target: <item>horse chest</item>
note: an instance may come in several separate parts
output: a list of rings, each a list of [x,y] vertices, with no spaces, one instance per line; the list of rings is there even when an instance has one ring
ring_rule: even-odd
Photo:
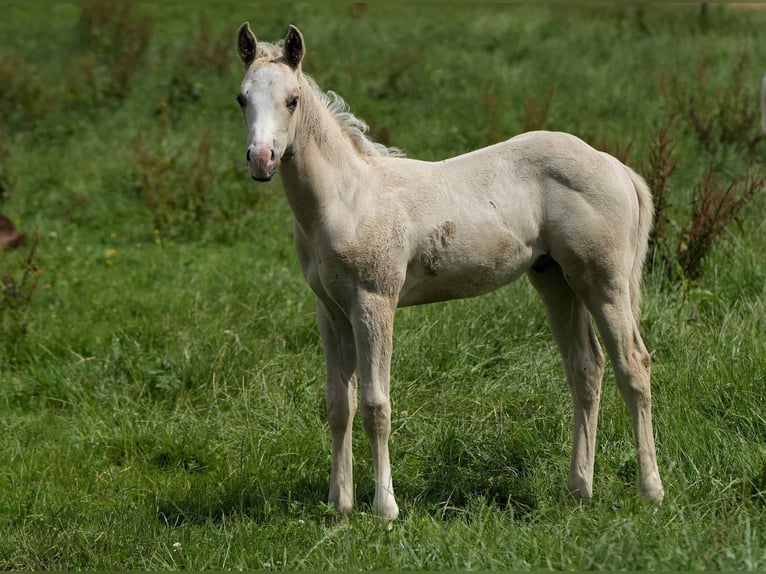
[[[305,278],[315,293],[321,296],[328,296],[339,303],[353,296],[353,291],[360,286],[378,293],[395,297],[403,281],[404,271],[402,261],[403,246],[401,237],[388,234],[367,234],[330,241],[320,239],[310,243],[305,240],[298,242],[299,257]]]

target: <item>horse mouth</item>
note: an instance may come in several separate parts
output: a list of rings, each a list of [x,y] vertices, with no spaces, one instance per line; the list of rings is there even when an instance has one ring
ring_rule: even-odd
[[[267,182],[271,181],[278,170],[280,162],[276,160],[272,165],[266,166],[250,166],[250,174],[253,181],[260,182]]]

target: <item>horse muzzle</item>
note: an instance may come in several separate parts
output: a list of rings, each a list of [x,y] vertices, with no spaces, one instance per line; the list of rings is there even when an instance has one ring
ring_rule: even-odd
[[[276,150],[274,144],[256,144],[248,147],[246,154],[247,163],[250,170],[252,179],[256,181],[263,182],[270,181],[276,172],[280,164],[280,160],[277,156]]]

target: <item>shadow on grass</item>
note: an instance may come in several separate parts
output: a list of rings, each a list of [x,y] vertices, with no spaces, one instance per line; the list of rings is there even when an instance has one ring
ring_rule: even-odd
[[[327,503],[329,468],[306,469],[311,473],[294,479],[287,470],[283,476],[274,476],[263,480],[243,474],[219,482],[211,473],[194,468],[175,468],[184,472],[187,486],[176,495],[159,494],[155,501],[156,518],[167,526],[176,527],[186,524],[220,523],[244,519],[262,523],[289,516],[322,520],[338,518],[337,514]],[[491,453],[484,448],[471,455],[447,460],[434,453],[424,463],[413,480],[403,474],[397,493],[403,514],[410,505],[420,506],[438,519],[447,521],[469,517],[477,506],[485,506],[506,512],[515,520],[528,520],[539,505],[530,478],[534,468],[534,460],[515,453]],[[369,472],[359,473],[356,485],[356,511],[371,512],[374,495],[374,481]]]
[[[512,437],[483,434],[462,433],[454,427],[446,427],[433,438],[419,472],[420,492],[414,497],[429,506],[436,506],[441,520],[449,520],[464,515],[466,509],[474,506],[477,502],[509,512],[517,520],[526,520],[538,506],[532,482],[532,476],[537,465],[537,455],[529,451],[524,445],[515,443]]]
[[[537,473],[543,472],[541,458],[547,457],[538,448],[539,442],[522,433],[474,432],[475,429],[444,425],[415,447],[416,455],[392,462],[398,498],[403,513],[412,505],[419,506],[440,520],[465,519],[479,505],[496,509],[519,521],[529,520],[540,504]],[[188,456],[182,461],[175,461],[170,467],[185,473],[184,490],[170,496],[159,496],[156,502],[157,519],[171,527],[191,523],[219,522],[242,518],[260,523],[287,516],[324,518],[337,516],[327,502],[329,471],[318,459],[280,469],[242,469],[220,481],[215,478],[215,469],[187,463]],[[355,488],[356,510],[363,512],[371,512],[375,488],[371,462],[358,452]]]
[[[177,527],[189,523],[194,524],[221,523],[233,520],[245,519],[260,523],[273,520],[275,516],[304,515],[332,516],[334,514],[326,503],[327,484],[325,480],[307,478],[296,481],[279,481],[259,482],[242,477],[221,483],[211,480],[193,486],[181,495],[160,497],[156,500],[156,510],[158,521],[171,527]]]

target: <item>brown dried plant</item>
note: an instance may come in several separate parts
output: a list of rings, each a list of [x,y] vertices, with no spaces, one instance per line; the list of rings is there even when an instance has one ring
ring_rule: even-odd
[[[702,264],[715,240],[729,224],[737,218],[743,209],[766,185],[766,176],[750,174],[736,177],[727,185],[721,183],[714,173],[714,162],[711,162],[705,172],[702,180],[695,189],[691,214],[689,220],[680,233],[676,252],[678,264],[686,280],[693,281],[699,279],[702,273]]]

